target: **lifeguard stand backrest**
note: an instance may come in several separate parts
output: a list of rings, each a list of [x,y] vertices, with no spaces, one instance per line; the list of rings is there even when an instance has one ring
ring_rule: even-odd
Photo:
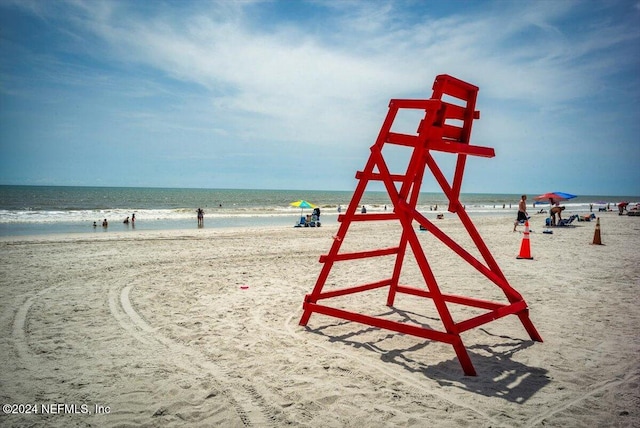
[[[436,99],[441,100],[442,105],[432,125],[442,129],[442,140],[469,144],[473,119],[479,119],[479,112],[475,110],[477,95],[479,88],[475,86],[451,76],[445,74],[443,75],[438,75],[434,81],[432,99]]]

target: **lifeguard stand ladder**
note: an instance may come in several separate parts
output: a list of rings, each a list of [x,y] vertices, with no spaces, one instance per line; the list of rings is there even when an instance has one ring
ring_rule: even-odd
[[[356,177],[359,181],[346,212],[338,218],[340,225],[328,254],[321,256],[320,261],[323,265],[312,292],[305,297],[300,325],[306,326],[313,312],[410,335],[451,344],[466,375],[476,375],[475,369],[460,337],[460,333],[512,314],[517,315],[532,340],[542,342],[541,337],[530,320],[526,301],[508,282],[469,217],[459,199],[463,175],[467,156],[495,157],[493,148],[469,145],[473,119],[479,119],[479,112],[475,110],[478,87],[447,75],[438,75],[435,80],[431,100],[394,99],[390,101],[388,113],[363,171],[357,172]],[[495,302],[441,292],[414,228],[413,221],[417,222],[503,291],[509,303]],[[317,302],[330,298],[368,291],[389,286],[386,305],[393,306],[396,293],[404,293],[433,300],[444,327],[442,331],[331,307]],[[486,263],[481,262],[415,209],[426,166],[428,167],[448,199],[448,211],[457,215]],[[390,278],[371,283],[323,292],[323,287],[335,262],[395,255],[395,265]],[[398,246],[359,252],[339,253],[351,222],[394,220],[401,222],[402,230]],[[393,212],[362,214],[356,212],[368,183],[373,180],[383,182],[394,208]],[[385,144],[405,146],[413,149],[405,174],[391,174],[381,152]],[[407,246],[411,248],[426,284],[426,289],[398,284]],[[416,135],[391,132],[392,125],[400,109],[424,110],[424,117],[420,122]],[[448,182],[432,155],[431,151],[458,154],[452,183]],[[465,320],[454,323],[448,304],[464,305],[488,311]]]

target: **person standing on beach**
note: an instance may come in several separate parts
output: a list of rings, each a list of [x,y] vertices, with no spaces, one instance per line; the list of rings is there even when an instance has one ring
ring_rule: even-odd
[[[517,218],[515,222],[514,223],[514,227],[513,231],[515,232],[516,231],[516,227],[521,221],[525,221],[528,220],[528,215],[526,209],[526,201],[527,197],[526,195],[522,195],[518,205],[518,209]]]
[[[203,222],[204,212],[201,208],[198,208],[197,211],[198,226],[201,227],[203,226]]]

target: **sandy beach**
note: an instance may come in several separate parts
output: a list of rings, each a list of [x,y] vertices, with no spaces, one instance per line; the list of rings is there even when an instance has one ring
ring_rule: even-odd
[[[581,222],[570,228],[556,228],[552,235],[543,234],[543,216],[532,217],[531,250],[534,260],[516,260],[524,230],[513,233],[513,217],[480,217],[473,220],[511,285],[524,296],[543,343],[532,342],[514,315],[463,333],[462,338],[479,375],[465,376],[451,346],[315,314],[305,328],[298,325],[305,295],[311,292],[321,267],[319,257],[328,252],[338,227],[305,228],[204,229],[15,237],[0,239],[0,357],[4,363],[0,376],[1,403],[26,404],[8,411],[38,410],[33,414],[0,414],[0,426],[109,427],[142,426],[365,427],[627,427],[640,426],[640,218],[600,212],[602,245],[592,245],[596,222]],[[428,257],[443,292],[504,301],[502,292],[426,232],[419,232]],[[340,303],[353,310],[443,329],[430,300],[404,295],[398,297],[393,308],[385,306],[385,289],[341,298]],[[355,285],[390,276],[392,257],[342,263],[326,287]],[[392,246],[400,239],[397,225],[353,223],[342,249],[355,251]],[[453,214],[435,223],[472,253],[465,231]],[[402,280],[419,286],[420,275],[409,256]]]

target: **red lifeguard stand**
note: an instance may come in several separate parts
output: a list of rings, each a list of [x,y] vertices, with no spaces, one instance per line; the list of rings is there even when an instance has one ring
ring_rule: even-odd
[[[461,333],[511,314],[517,315],[532,340],[543,341],[529,317],[527,304],[521,295],[509,284],[459,200],[461,185],[467,156],[495,157],[493,148],[469,145],[473,119],[479,119],[479,112],[475,110],[478,87],[447,75],[438,75],[435,80],[431,100],[391,99],[389,110],[364,170],[357,172],[356,177],[359,181],[346,212],[338,217],[340,224],[329,253],[320,257],[323,266],[312,292],[305,297],[300,325],[306,326],[313,312],[406,334],[451,344],[466,375],[476,375],[475,369],[460,337]],[[442,293],[413,226],[414,220],[502,290],[508,302],[504,303]],[[318,303],[322,300],[389,286],[386,305],[393,306],[397,292],[432,299],[443,324],[444,331],[345,310]],[[416,209],[421,185],[427,166],[449,200],[448,211],[457,214],[483,259],[483,263],[448,236]],[[323,287],[335,262],[395,255],[394,269],[389,279],[323,292]],[[350,226],[353,221],[399,221],[403,229],[396,247],[348,253],[339,253]],[[393,212],[362,214],[356,212],[369,181],[380,181],[384,184],[394,208]],[[404,146],[413,149],[405,174],[391,174],[382,154],[383,147],[387,144]],[[412,250],[427,288],[399,284],[399,279],[408,245]],[[424,116],[419,124],[416,135],[392,132],[392,126],[400,109],[424,110]],[[449,182],[433,158],[432,151],[458,154],[452,183]],[[455,322],[449,309],[450,304],[470,306],[487,312],[462,321]]]

